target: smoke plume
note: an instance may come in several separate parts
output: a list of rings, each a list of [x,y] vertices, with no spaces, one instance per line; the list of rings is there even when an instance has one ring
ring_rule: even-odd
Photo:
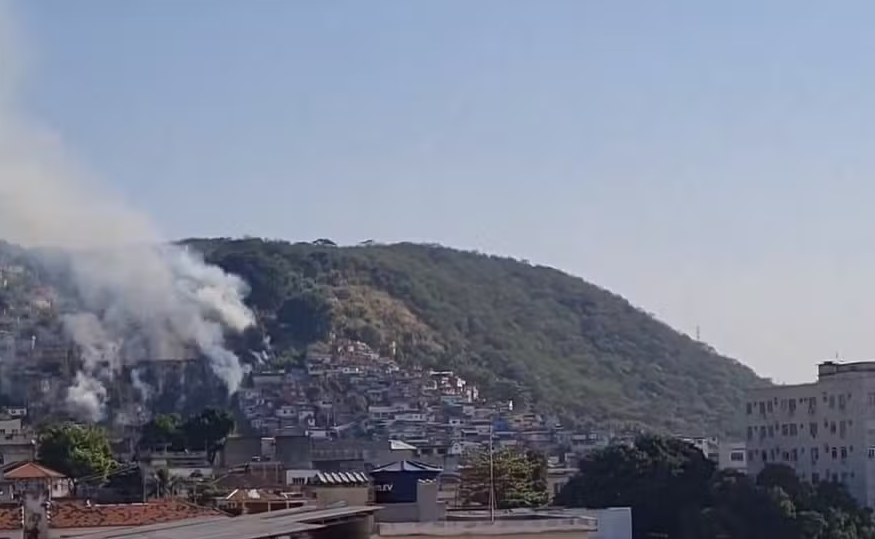
[[[243,303],[246,284],[183,248],[169,244],[150,220],[82,171],[67,157],[58,138],[24,113],[17,100],[21,77],[20,54],[16,47],[8,4],[0,0],[0,234],[4,240],[30,247],[49,247],[63,253],[64,274],[69,278],[82,310],[64,315],[62,327],[83,352],[83,366],[66,394],[71,410],[91,420],[102,417],[107,396],[107,386],[124,366],[147,360],[184,359],[203,354],[231,393],[237,390],[243,374],[238,358],[224,346],[223,337],[226,330],[241,331],[253,322],[252,314]],[[46,265],[57,265],[56,258],[43,257]]]

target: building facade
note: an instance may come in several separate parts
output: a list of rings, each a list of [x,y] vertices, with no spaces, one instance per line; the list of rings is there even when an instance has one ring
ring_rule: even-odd
[[[770,462],[792,466],[802,479],[812,482],[828,480],[842,482],[856,499],[870,507],[875,507],[875,361],[843,363],[829,361],[819,364],[817,382],[804,384],[776,386],[750,390],[745,404],[747,461],[748,472],[755,474]]]

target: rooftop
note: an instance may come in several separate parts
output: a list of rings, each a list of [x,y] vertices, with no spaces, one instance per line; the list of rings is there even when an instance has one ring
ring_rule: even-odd
[[[64,479],[67,477],[54,470],[31,461],[24,461],[22,462],[16,462],[4,467],[3,472],[4,479],[20,480],[35,479]]]
[[[216,517],[221,516],[228,518],[226,514],[216,510],[199,506],[175,499],[165,499],[135,504],[122,504],[90,505],[81,500],[53,500],[51,508],[51,528],[122,527],[171,522],[206,516]],[[21,529],[20,505],[8,503],[0,505],[0,530]]]
[[[370,474],[385,472],[400,472],[423,473],[438,473],[442,472],[442,468],[434,467],[424,463],[415,461],[407,461],[405,460],[392,463],[372,470]]]

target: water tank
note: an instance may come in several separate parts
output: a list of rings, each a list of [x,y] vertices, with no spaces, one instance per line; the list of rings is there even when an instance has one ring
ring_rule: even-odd
[[[433,467],[423,463],[412,461],[400,461],[372,470],[370,474],[373,480],[375,499],[375,504],[413,503],[417,502],[417,486],[420,481],[428,481],[435,480],[442,471],[441,468]]]

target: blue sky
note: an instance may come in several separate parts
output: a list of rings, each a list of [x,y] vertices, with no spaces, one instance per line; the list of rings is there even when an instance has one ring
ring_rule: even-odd
[[[875,153],[875,33],[871,32],[875,3],[845,2],[831,9],[816,2],[619,2],[479,0],[290,2],[283,0],[52,0],[19,2],[12,2],[28,66],[24,98],[27,111],[58,132],[78,161],[154,219],[170,237],[241,234],[307,240],[325,236],[348,244],[366,239],[430,241],[512,255],[556,266],[614,290],[688,334],[699,324],[703,339],[781,382],[812,378],[816,361],[839,354],[853,360],[875,356],[871,327],[875,268]]]

